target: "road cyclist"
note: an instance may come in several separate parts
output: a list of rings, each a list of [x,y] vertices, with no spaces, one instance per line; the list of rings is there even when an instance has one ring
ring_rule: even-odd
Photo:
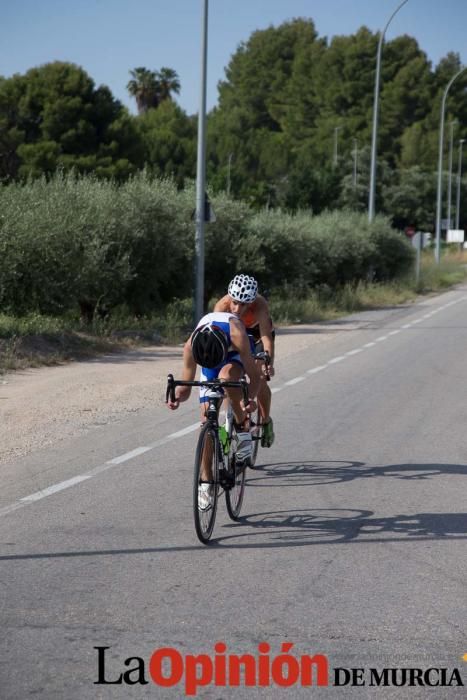
[[[268,382],[269,378],[274,376],[274,343],[275,333],[268,303],[264,296],[258,294],[258,284],[255,278],[245,274],[236,274],[229,284],[227,294],[217,301],[214,308],[214,312],[225,312],[234,314],[240,318],[254,344],[254,352],[267,352],[268,360],[267,364],[261,360],[256,361],[262,372],[258,398],[259,409],[261,424],[261,447],[271,447],[274,441],[273,421],[270,414],[272,397]]]
[[[234,314],[225,312],[212,312],[203,316],[184,346],[181,380],[177,381],[173,392],[168,392],[167,401],[169,409],[176,410],[182,402],[188,400],[193,386],[200,386],[200,410],[202,427],[208,418],[208,408],[212,406],[211,398],[213,386],[219,379],[221,383],[214,388],[226,395],[231,407],[236,437],[235,442],[235,460],[237,465],[247,466],[251,463],[252,447],[252,440],[249,428],[249,415],[257,408],[256,399],[260,383],[260,373],[251,352],[251,344],[243,323]],[[211,455],[206,452],[202,459],[197,498],[199,510],[208,510],[212,505],[214,497],[211,469]],[[248,374],[247,397],[243,396],[240,383],[245,374]],[[198,364],[201,368],[199,383],[194,381]],[[224,390],[222,383],[227,384]]]

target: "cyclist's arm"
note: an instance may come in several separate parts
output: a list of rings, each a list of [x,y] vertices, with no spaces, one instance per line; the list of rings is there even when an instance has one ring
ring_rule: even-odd
[[[231,319],[230,322],[232,344],[239,353],[244,369],[250,380],[249,391],[250,399],[255,399],[259,390],[260,380],[260,374],[252,356],[250,342],[242,322],[236,319]]]
[[[184,381],[193,381],[195,378],[197,366],[192,355],[191,342],[191,338],[184,344],[182,374],[181,379]],[[178,408],[180,403],[186,401],[189,397],[191,393],[191,387],[187,386],[177,386],[175,390],[175,402],[172,402],[169,397],[168,404],[169,409],[174,410]]]
[[[260,337],[264,350],[268,352],[270,359],[269,373],[272,377],[274,373],[274,340],[272,332],[273,328],[268,306],[266,301],[264,301],[264,306],[263,303],[258,311],[257,315],[259,326]]]
[[[216,312],[228,312],[230,308],[229,297],[230,296],[226,295],[217,301],[214,307],[213,311]]]

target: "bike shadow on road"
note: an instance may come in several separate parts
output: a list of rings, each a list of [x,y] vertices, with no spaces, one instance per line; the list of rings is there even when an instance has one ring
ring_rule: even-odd
[[[305,509],[272,511],[246,515],[239,520],[244,525],[248,525],[254,529],[268,530],[271,534],[278,535],[297,544],[297,540],[303,539],[303,544],[323,544],[349,542],[368,542],[430,540],[467,539],[467,513],[424,513],[400,514],[384,517],[375,517],[374,511],[337,508],[309,508]]]
[[[30,553],[0,555],[0,562],[28,560],[42,560],[118,556],[168,556],[182,552],[203,551],[210,549],[260,549],[338,544],[415,543],[429,541],[448,542],[467,540],[467,513],[426,513],[398,514],[393,516],[375,517],[375,512],[371,510],[336,508],[307,508],[258,512],[246,514],[236,522],[225,523],[219,530],[219,535],[211,540],[208,546],[191,543],[146,547]]]
[[[223,526],[236,532],[217,539],[217,544],[222,546],[255,547],[273,547],[327,544],[391,542],[408,542],[432,540],[467,540],[467,513],[432,513],[428,512],[406,513],[380,517],[373,510],[302,508],[244,514],[236,524],[228,524]],[[378,477],[401,479],[414,482],[450,475],[467,475],[467,465],[455,464],[401,464],[370,466],[358,461],[334,461],[311,461],[268,463],[248,473],[247,489],[278,487],[282,488],[315,486]],[[248,544],[242,541],[246,539],[250,540]]]
[[[228,521],[221,525],[208,546],[190,543],[165,544],[160,546],[134,547],[99,550],[84,550],[0,555],[0,562],[27,560],[85,557],[152,555],[166,556],[180,552],[197,550],[204,551],[212,547],[222,549],[259,549],[337,544],[414,543],[426,541],[448,542],[467,540],[467,512],[423,512],[378,516],[374,510],[349,508],[296,508],[255,512],[248,512],[248,498],[243,508],[243,513],[236,522]],[[271,463],[261,465],[258,469],[248,471],[247,489],[278,487],[297,488],[343,482],[364,478],[379,477],[413,480],[422,480],[449,475],[467,475],[467,465],[453,464],[398,464],[379,466],[368,466],[362,461],[334,461],[306,461]]]
[[[375,512],[370,510],[342,509],[310,509],[270,511],[250,514],[241,517],[238,524],[243,526],[242,530],[236,530],[235,534],[217,538],[218,545],[244,548],[253,547],[307,546],[327,544],[403,542],[467,540],[467,513],[426,513],[400,514],[384,517],[375,517]],[[260,544],[250,540],[256,535],[262,535]],[[242,544],[243,537],[250,539],[248,543]]]
[[[255,487],[263,488],[276,487],[282,488],[295,482],[301,487],[309,485],[321,485],[354,481],[360,479],[386,477],[408,481],[414,481],[425,480],[441,476],[452,475],[467,476],[467,465],[455,464],[425,463],[427,464],[407,463],[384,465],[368,465],[364,462],[340,460],[281,462],[263,464],[248,472],[248,488]]]

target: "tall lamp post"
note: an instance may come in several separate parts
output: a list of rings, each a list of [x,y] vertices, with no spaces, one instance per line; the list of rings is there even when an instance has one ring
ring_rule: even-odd
[[[461,183],[462,161],[462,149],[465,139],[460,139],[458,149],[458,160],[457,183],[456,208],[456,230],[459,230],[460,224],[460,197]]]
[[[448,162],[448,175],[447,216],[447,224],[448,228],[451,228],[451,214],[452,192],[452,174],[453,152],[453,145],[454,127],[457,123],[457,120],[451,120],[449,125],[450,127],[449,157]]]
[[[196,180],[195,247],[195,289],[194,322],[195,324],[203,314],[204,302],[204,230],[205,208],[205,182],[206,148],[206,87],[207,65],[207,40],[208,18],[208,0],[203,0],[204,6],[202,24],[201,80],[200,99],[200,104],[198,118],[197,172]]]
[[[435,246],[435,260],[439,265],[440,259],[441,218],[442,194],[442,168],[443,160],[444,138],[444,131],[445,109],[446,99],[450,88],[454,82],[467,68],[467,67],[463,67],[454,75],[448,83],[445,89],[441,103],[440,127],[439,134],[438,174],[437,191],[436,219]]]
[[[377,134],[378,122],[379,95],[382,47],[386,30],[395,15],[408,0],[403,0],[394,11],[387,22],[383,30],[380,34],[377,52],[377,60],[375,84],[373,115],[372,139],[370,176],[369,203],[368,208],[368,217],[370,222],[373,220],[375,212],[375,189],[376,167]]]

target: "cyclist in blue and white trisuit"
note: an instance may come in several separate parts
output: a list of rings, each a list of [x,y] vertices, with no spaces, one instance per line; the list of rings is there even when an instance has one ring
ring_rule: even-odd
[[[193,381],[196,374],[197,365],[201,365],[201,380],[205,379],[209,380],[219,377],[225,380],[237,381],[246,373],[249,378],[249,403],[244,407],[240,389],[225,388],[232,406],[236,427],[238,442],[236,456],[238,461],[247,463],[251,457],[252,447],[251,435],[246,426],[248,414],[256,409],[255,401],[260,383],[260,374],[252,355],[251,345],[243,323],[233,313],[215,312],[204,315],[184,346],[182,380]],[[168,401],[169,409],[176,410],[180,403],[188,400],[192,387],[178,386],[175,390],[176,402]],[[206,401],[205,390],[200,389],[201,421],[204,422]]]

